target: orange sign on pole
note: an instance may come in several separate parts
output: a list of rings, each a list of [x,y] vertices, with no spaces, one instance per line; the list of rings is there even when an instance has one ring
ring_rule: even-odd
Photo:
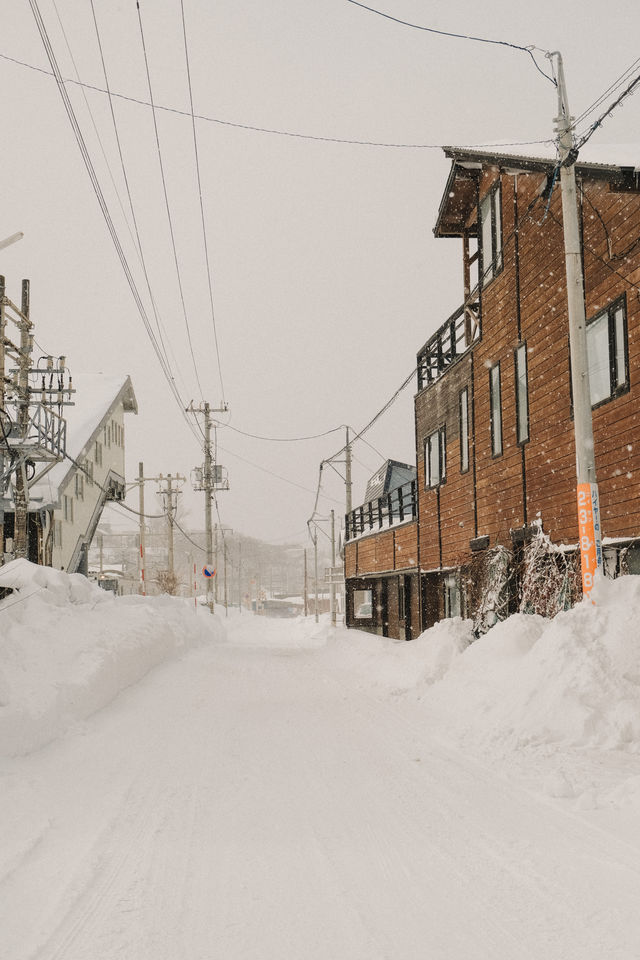
[[[595,571],[602,566],[602,537],[600,515],[600,505],[597,484],[591,483],[583,483],[577,485],[577,495],[579,538],[581,561],[583,596],[589,596],[593,587]]]

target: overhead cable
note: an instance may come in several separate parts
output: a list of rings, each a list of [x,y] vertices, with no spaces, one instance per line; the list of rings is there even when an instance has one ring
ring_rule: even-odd
[[[202,114],[193,114],[195,119],[228,127],[266,134],[286,137],[303,140],[382,148],[405,149],[425,149],[442,150],[444,145],[439,143],[411,143],[342,138],[328,136],[308,134],[226,120]],[[553,139],[539,139],[504,142],[497,142],[477,144],[460,144],[461,147],[473,148],[541,145],[553,143]],[[0,54],[0,58],[48,76],[54,75],[49,71],[5,54]],[[112,97],[147,107],[152,107],[149,101],[111,91]],[[155,103],[155,111],[162,111],[186,117],[192,117],[189,111],[162,105]],[[107,90],[99,86],[77,81],[66,77],[62,82],[81,86],[99,93],[107,94]]]
[[[57,84],[71,126],[100,208],[138,310],[168,384],[182,415],[197,439],[199,439],[185,413],[185,404],[180,395],[172,373],[160,348],[119,238],[118,233],[112,218],[78,121],[63,80],[47,30],[38,5],[38,0],[29,0],[30,6]]]
[[[541,69],[535,58],[533,51],[538,48],[532,45],[528,46],[523,46],[508,41],[491,39],[446,31],[417,24],[401,19],[364,4],[356,0],[346,0],[350,3],[384,18],[406,26],[436,35],[507,47],[527,53],[530,57],[538,72],[556,86],[556,81]]]
[[[181,272],[180,268],[168,194],[154,100],[146,45],[141,14],[140,3],[136,1],[139,27],[152,115],[158,159],[172,248],[180,298],[187,336],[188,343],[196,379],[201,396],[205,396],[201,385],[192,340],[185,300]]]
[[[225,395],[214,304],[211,267],[208,248],[202,189],[197,136],[194,109],[186,27],[184,11],[184,2],[181,0],[181,13],[188,87],[195,162],[202,229],[204,251],[207,275],[211,317],[218,371],[221,389],[222,405],[225,406]]]

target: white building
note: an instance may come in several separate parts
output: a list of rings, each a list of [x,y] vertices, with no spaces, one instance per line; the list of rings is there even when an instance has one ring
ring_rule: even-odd
[[[137,403],[130,378],[98,375],[80,375],[74,379],[75,405],[64,409],[64,415],[67,421],[67,455],[64,460],[53,465],[43,476],[37,477],[29,489],[30,537],[29,559],[70,572],[87,572],[88,550],[106,501],[123,499],[125,492],[125,413],[137,413]]]

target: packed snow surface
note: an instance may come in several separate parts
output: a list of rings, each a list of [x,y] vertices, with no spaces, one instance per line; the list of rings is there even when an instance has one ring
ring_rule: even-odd
[[[594,598],[550,622],[537,617],[512,617],[476,641],[466,620],[443,621],[409,645],[308,619],[271,620],[232,610],[228,618],[171,598],[114,598],[84,580],[18,561],[0,569],[0,584],[15,590],[0,603],[0,939],[2,960],[214,960],[303,958],[314,960],[451,960],[519,958],[637,960],[640,954],[640,577],[600,583]]]

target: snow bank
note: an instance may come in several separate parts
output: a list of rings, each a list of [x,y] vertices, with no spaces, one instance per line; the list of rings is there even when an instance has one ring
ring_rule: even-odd
[[[587,601],[549,621],[537,616],[515,615],[495,626],[481,638],[473,641],[470,622],[458,618],[441,622],[411,643],[387,640],[357,631],[341,631],[334,644],[346,669],[376,693],[384,695],[404,695],[419,702],[448,733],[462,740],[472,740],[507,752],[528,745],[554,745],[640,750],[640,577],[627,576],[614,581],[601,579],[593,593],[594,603]]]
[[[78,574],[70,575],[18,559],[0,568],[0,587],[11,587],[16,591],[0,602],[0,755],[11,756],[27,753],[58,737],[73,724],[101,708],[164,660],[179,655],[196,644],[218,640],[223,632],[217,617],[197,616],[185,601],[168,597],[146,598],[135,596],[118,598]]]
[[[420,692],[430,705],[446,715],[449,723],[461,734],[510,749],[529,744],[559,744],[575,746],[640,749],[640,647],[638,625],[640,621],[640,577],[624,577],[615,581],[601,580],[593,594],[595,603],[586,601],[549,622],[537,616],[517,615],[496,626],[458,658],[433,690]]]

